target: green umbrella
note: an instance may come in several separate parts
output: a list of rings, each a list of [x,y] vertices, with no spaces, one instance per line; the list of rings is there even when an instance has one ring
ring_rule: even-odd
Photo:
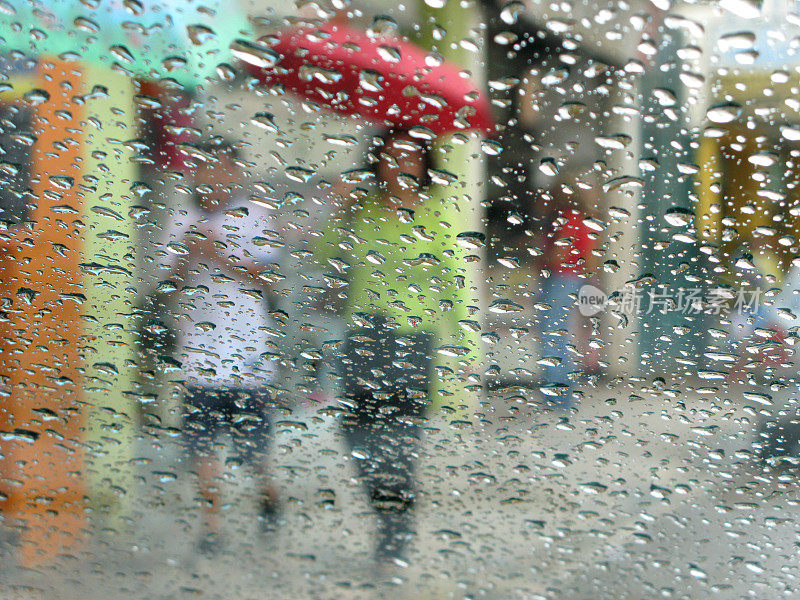
[[[0,47],[4,53],[13,55],[18,52],[31,57],[54,55],[66,60],[105,65],[135,77],[155,79],[171,79],[182,85],[192,86],[215,74],[219,65],[227,63],[233,58],[231,47],[239,38],[250,38],[252,32],[246,17],[233,2],[222,0],[159,0],[143,3],[133,0],[0,0]]]

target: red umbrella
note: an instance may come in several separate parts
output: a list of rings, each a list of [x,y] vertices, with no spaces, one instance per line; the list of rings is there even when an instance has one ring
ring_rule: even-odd
[[[493,126],[488,100],[475,83],[453,64],[439,61],[418,46],[396,38],[372,37],[343,23],[336,22],[317,27],[291,28],[268,38],[269,52],[235,52],[248,65],[249,71],[263,83],[270,85],[280,84],[303,97],[326,105],[344,114],[356,114],[392,127],[407,128],[424,126],[437,135],[461,130],[474,129],[490,132]]]

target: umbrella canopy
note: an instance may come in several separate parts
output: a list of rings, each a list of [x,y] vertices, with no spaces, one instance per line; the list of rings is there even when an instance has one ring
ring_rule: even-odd
[[[461,130],[476,129],[488,132],[493,126],[488,100],[475,83],[455,65],[438,60],[414,44],[395,38],[376,38],[342,23],[329,23],[319,27],[303,27],[289,29],[267,38],[265,51],[236,54],[248,64],[250,72],[263,83],[271,85],[279,84],[308,99],[322,103],[341,113],[356,114],[388,126],[408,129],[423,127],[435,135]]]
[[[4,0],[0,12],[0,47],[3,53],[12,54],[18,52],[31,57],[54,55],[63,59],[109,66],[133,76],[152,79],[171,79],[182,85],[194,85],[215,74],[219,65],[233,59],[231,48],[238,38],[246,38],[252,35],[246,16],[231,3],[224,0],[158,0],[150,2],[55,0]]]

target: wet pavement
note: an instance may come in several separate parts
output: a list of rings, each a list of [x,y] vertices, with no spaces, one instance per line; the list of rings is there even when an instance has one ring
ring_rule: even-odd
[[[194,478],[174,438],[140,440],[140,454],[153,460],[141,468],[128,517],[97,526],[84,551],[50,569],[26,571],[11,566],[13,560],[6,546],[0,598],[194,598],[485,598],[489,599],[592,598],[765,598],[790,597],[797,577],[797,477],[793,471],[764,468],[752,444],[763,405],[746,400],[738,388],[725,393],[700,384],[644,392],[627,383],[592,390],[574,414],[546,412],[530,401],[533,391],[510,388],[493,392],[482,414],[467,428],[438,417],[429,420],[420,457],[417,533],[408,567],[377,571],[370,557],[374,521],[336,431],[334,418],[310,409],[296,412],[279,427],[270,462],[281,489],[283,510],[277,532],[261,532],[252,479],[232,464],[226,471],[224,500],[225,546],[211,559],[195,552],[200,530]]]

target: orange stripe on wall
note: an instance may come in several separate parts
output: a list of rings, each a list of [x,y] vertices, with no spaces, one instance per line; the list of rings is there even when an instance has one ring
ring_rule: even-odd
[[[6,334],[11,343],[3,347],[2,360],[10,395],[0,403],[0,431],[21,431],[17,440],[6,434],[0,442],[0,453],[4,458],[0,466],[0,491],[8,497],[2,509],[20,520],[22,528],[22,559],[31,565],[72,549],[82,530],[85,517],[85,493],[82,481],[84,459],[81,441],[84,426],[81,398],[83,364],[81,350],[80,296],[83,290],[80,270],[82,238],[81,208],[78,187],[88,184],[82,180],[84,113],[80,96],[86,93],[82,70],[74,64],[42,58],[38,73],[39,85],[50,97],[36,108],[31,184],[37,207],[31,213],[32,228],[16,232],[13,254],[0,261],[3,296],[11,298]]]

